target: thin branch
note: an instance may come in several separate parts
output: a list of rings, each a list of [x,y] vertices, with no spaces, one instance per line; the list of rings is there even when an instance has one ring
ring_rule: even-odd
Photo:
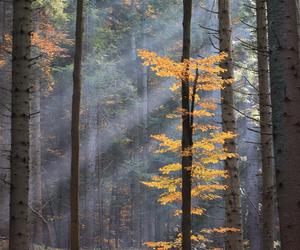
[[[208,12],[213,14],[217,14],[218,16],[219,12],[208,9],[200,5],[200,8]]]
[[[255,84],[252,84],[246,76],[243,76],[244,78],[247,82],[253,89],[257,91],[257,93],[261,93],[260,92],[254,85]]]
[[[215,29],[203,26],[199,24],[199,27],[203,29],[208,30],[215,33],[218,33],[219,31]]]
[[[251,69],[247,67],[237,64],[239,63],[234,63],[234,66],[242,69],[246,69],[245,70],[253,72],[257,74],[259,72],[257,70]]]
[[[248,200],[251,205],[254,209],[258,215],[260,217],[261,217],[261,213],[260,212],[253,202],[252,201],[246,192],[247,191],[243,189],[242,191],[245,196]]]
[[[274,134],[267,133],[263,133],[260,131],[255,130],[251,128],[248,128],[247,126],[247,130],[248,130],[255,133],[263,134],[272,136]]]
[[[257,27],[253,26],[252,25],[247,23],[241,19],[240,18],[241,23],[242,23],[248,27],[252,29],[257,30]]]
[[[244,6],[251,9],[256,10],[256,7],[255,6],[247,5],[249,4],[244,4]]]
[[[208,37],[210,42],[214,49],[218,50],[218,51],[221,49],[217,47],[213,42],[210,36]]]
[[[196,72],[196,73],[193,86],[192,98],[191,105],[191,111],[190,126],[192,129],[194,121],[194,116],[195,102],[195,98],[197,86],[197,82],[199,77],[199,71],[197,67]]]
[[[237,37],[235,38],[244,45],[244,46],[249,48],[250,49],[257,51],[257,47],[241,39]]]

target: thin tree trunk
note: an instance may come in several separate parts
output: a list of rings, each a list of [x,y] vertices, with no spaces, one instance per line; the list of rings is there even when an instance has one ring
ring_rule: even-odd
[[[240,182],[238,163],[238,158],[230,158],[225,160],[225,169],[228,173],[227,185],[228,187],[225,193],[226,219],[226,227],[235,228],[241,230],[238,232],[232,232],[228,233],[225,243],[226,249],[231,249],[238,250],[243,249],[243,235],[242,218],[241,205]],[[220,52],[226,52],[228,55],[227,59],[221,63],[221,67],[225,68],[227,71],[221,74],[223,79],[232,79],[234,72],[232,58],[232,32],[231,9],[231,0],[218,0],[219,24]],[[222,117],[223,131],[236,133],[236,121],[234,113],[233,88],[231,85],[227,85],[221,92],[222,104]],[[226,141],[224,146],[232,153],[237,153],[236,144],[234,138]]]
[[[81,65],[82,61],[83,39],[83,0],[77,0],[76,27],[76,34],[75,51],[74,62],[73,83],[72,112],[72,124],[71,128],[72,146],[71,171],[71,230],[70,241],[71,250],[79,250],[80,246],[80,235],[79,212],[79,161],[80,139],[80,116],[81,82]]]
[[[192,185],[191,180],[192,154],[190,149],[190,155],[186,156],[187,155],[182,156],[182,223],[181,227],[182,231],[182,250],[191,250],[191,189]],[[186,152],[191,148],[192,144],[192,136],[190,122],[190,117],[189,113],[190,109],[189,92],[189,87],[188,76],[186,79],[182,80],[182,88],[181,92],[182,102],[182,110],[187,112],[182,112],[182,152]],[[192,2],[192,0],[183,0],[183,6],[184,10],[183,17],[183,39],[182,62],[190,58],[191,31]]]
[[[29,136],[30,109],[29,100],[29,94],[32,81],[31,76],[32,72],[31,49],[32,13],[32,0],[13,0],[13,39],[12,62],[12,96],[11,141],[11,179],[10,202],[10,215],[9,250],[27,250],[30,248],[29,237],[29,211],[28,207],[29,199]]]
[[[30,204],[31,208],[39,214],[42,215],[42,192],[41,159],[41,138],[40,115],[40,84],[38,80],[35,80],[34,86],[32,88],[32,93],[30,103],[30,111],[33,116],[30,122],[30,190],[29,196]],[[31,213],[32,233],[32,239],[34,243],[39,244],[43,243],[43,222],[41,218],[35,214]]]
[[[268,21],[269,35],[271,92],[273,115],[274,150],[276,174],[276,180],[280,226],[281,248],[283,250],[298,249],[300,245],[300,205],[300,186],[299,182],[300,176],[300,170],[299,166],[300,158],[299,150],[300,146],[300,133],[299,131],[300,123],[299,66],[299,39],[297,29],[297,10],[295,1],[290,1],[268,0]]]
[[[274,174],[273,167],[274,169],[273,155],[272,120],[270,88],[269,84],[268,49],[266,6],[266,0],[256,0],[257,20],[257,39],[258,61],[259,92],[260,125],[261,129],[261,146],[262,168],[263,189],[262,192],[262,210],[263,214],[262,223],[263,227],[262,232],[262,249],[267,250],[274,250],[274,211]]]

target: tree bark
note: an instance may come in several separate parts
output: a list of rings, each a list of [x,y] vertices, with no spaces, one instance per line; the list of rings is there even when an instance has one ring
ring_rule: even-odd
[[[274,249],[274,207],[274,163],[272,129],[272,122],[271,101],[269,81],[268,52],[267,24],[266,9],[266,0],[256,0],[257,34],[257,45],[259,90],[259,98],[261,142],[262,172],[263,185],[262,196],[262,215],[263,213],[262,223],[263,227],[262,232],[262,249],[267,250]]]
[[[225,169],[228,173],[227,185],[228,187],[225,193],[226,219],[226,227],[235,228],[241,230],[238,232],[232,232],[228,233],[225,242],[226,249],[243,249],[243,235],[242,218],[241,205],[240,182],[238,163],[238,158],[230,158],[225,160]],[[227,59],[221,63],[221,67],[227,70],[226,72],[221,74],[222,79],[232,79],[234,73],[232,57],[232,31],[231,8],[231,0],[218,0],[219,24],[220,52],[226,52],[228,55]],[[221,92],[222,104],[222,121],[223,131],[236,133],[236,121],[234,113],[233,88],[231,85],[227,85]],[[231,139],[226,141],[224,146],[229,152],[233,153],[237,152],[235,139]]]
[[[268,23],[269,35],[271,92],[274,141],[274,149],[276,176],[276,180],[280,226],[281,249],[285,250],[290,249],[298,249],[300,244],[300,205],[300,185],[299,181],[300,175],[300,170],[299,166],[300,158],[299,150],[300,146],[300,134],[299,130],[300,122],[299,67],[299,39],[297,29],[297,10],[295,1],[290,1],[268,0]]]
[[[29,210],[28,208],[29,198],[29,129],[30,115],[29,94],[32,81],[31,77],[32,71],[31,51],[32,11],[32,0],[13,0],[13,39],[12,62],[12,94],[11,141],[11,157],[10,161],[11,167],[10,213],[9,250],[27,250],[30,248],[29,239]]]
[[[182,223],[181,227],[182,233],[182,250],[191,250],[191,189],[192,185],[191,180],[192,154],[191,149],[189,156],[182,156]],[[182,152],[186,152],[191,148],[192,144],[192,135],[190,123],[190,117],[189,113],[190,109],[188,75],[186,78],[182,80],[181,99],[182,97],[182,110],[187,112],[182,112]],[[184,10],[183,17],[183,41],[182,58],[182,62],[189,59],[190,57],[191,31],[192,2],[192,0],[183,0],[183,6]]]
[[[72,110],[72,116],[71,133],[72,145],[71,168],[71,229],[70,242],[71,250],[79,250],[80,246],[80,235],[79,212],[79,161],[80,139],[80,113],[81,91],[81,65],[82,61],[83,41],[83,0],[77,0],[76,24],[75,51],[74,60],[73,83]]]

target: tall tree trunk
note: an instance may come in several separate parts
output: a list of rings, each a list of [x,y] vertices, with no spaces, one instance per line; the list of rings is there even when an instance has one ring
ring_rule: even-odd
[[[226,249],[243,249],[243,235],[242,218],[241,205],[240,182],[238,163],[238,158],[230,158],[225,160],[225,170],[228,171],[229,176],[227,180],[227,185],[228,187],[225,193],[226,217],[226,227],[235,228],[241,230],[238,232],[232,232],[228,233],[225,243]],[[227,59],[221,63],[221,67],[227,70],[226,72],[221,74],[223,79],[232,79],[234,73],[232,57],[232,31],[231,8],[231,0],[218,0],[219,24],[220,52],[226,52],[228,55]],[[223,131],[226,132],[228,131],[236,133],[236,121],[234,113],[233,88],[231,85],[227,85],[221,92],[222,104],[222,117]],[[224,146],[232,153],[236,153],[237,152],[235,139],[231,139],[226,141]]]
[[[81,82],[81,65],[82,61],[83,41],[83,0],[77,0],[76,27],[76,34],[74,63],[73,82],[72,113],[71,135],[72,141],[71,173],[71,229],[70,242],[71,250],[79,250],[80,246],[80,235],[79,212],[79,161],[80,139],[80,116]]]
[[[192,156],[192,151],[190,150],[190,156],[182,156],[182,227],[181,225],[182,233],[182,250],[191,250],[191,190],[192,184],[191,178]],[[182,81],[181,97],[182,99],[182,110],[187,112],[182,112],[182,152],[186,152],[191,148],[192,144],[192,136],[190,122],[190,117],[189,113],[190,109],[189,92],[189,81],[188,76]],[[182,62],[190,58],[191,31],[192,2],[192,0],[183,0],[183,6],[184,10],[183,17],[183,41],[182,58]]]
[[[12,96],[11,141],[11,179],[10,202],[10,227],[9,238],[10,242],[9,247],[10,250],[27,250],[30,248],[29,243],[29,225],[28,221],[29,211],[28,207],[29,199],[29,130],[30,114],[29,95],[31,84],[32,65],[31,56],[32,7],[32,0],[13,0],[13,39],[12,62]]]
[[[141,99],[142,112],[141,110],[142,122],[143,125],[142,130],[142,141],[143,145],[142,150],[143,148],[142,155],[143,153],[142,159],[144,171],[148,171],[149,165],[149,159],[148,161],[149,153],[149,148],[148,144],[149,140],[148,125],[148,67],[143,66],[139,61],[139,65],[142,65],[141,72],[141,84],[142,88]],[[143,214],[145,203],[143,200],[148,200],[149,195],[145,190],[143,186],[138,182],[138,192],[139,196],[138,199],[140,200],[139,205],[139,211],[138,218],[139,216],[138,225],[139,223],[138,232],[138,236],[137,247],[142,249],[143,241],[143,236],[144,228],[147,227],[151,228],[151,226],[142,222],[148,218]],[[141,4],[142,4],[142,10],[141,18],[142,16],[141,25],[141,45],[142,49],[146,49],[146,34],[147,36],[146,27],[146,15],[148,3],[149,1],[144,0]],[[150,232],[150,236],[149,241],[152,241],[151,234],[151,229]]]
[[[34,243],[39,244],[43,243],[43,222],[41,218],[42,212],[42,187],[41,164],[41,138],[40,115],[40,84],[38,80],[35,80],[32,89],[32,94],[30,100],[30,112],[33,116],[30,121],[30,186],[29,199],[31,208],[34,210],[31,214],[32,232],[32,239]]]
[[[0,82],[0,89],[1,87],[0,96],[1,103],[5,106],[0,108],[1,115],[0,116],[0,133],[1,149],[0,160],[1,164],[0,173],[0,178],[9,180],[10,164],[9,156],[10,152],[10,142],[11,138],[10,129],[10,118],[11,112],[9,111],[11,108],[11,76],[9,75],[11,71],[11,64],[9,63],[5,65],[2,65],[0,73],[2,79],[6,79]],[[9,231],[9,216],[7,216],[9,213],[9,195],[8,197],[10,186],[6,183],[0,180],[0,202],[1,206],[0,215],[0,235],[8,237]],[[11,34],[12,32],[12,19],[13,21],[12,7],[13,1],[3,1],[0,8],[1,24],[1,33],[0,42],[2,43],[4,40],[4,35]],[[10,107],[8,109],[4,107]]]
[[[273,113],[274,150],[276,174],[276,180],[280,225],[281,249],[285,250],[298,249],[300,245],[300,185],[299,181],[300,177],[300,170],[299,166],[300,158],[299,150],[300,146],[300,131],[299,133],[300,122],[299,67],[299,51],[298,44],[299,38],[297,32],[297,10],[295,1],[290,1],[268,0],[268,26],[269,32],[270,66],[271,93]]]
[[[272,122],[271,101],[269,81],[268,52],[267,24],[266,15],[266,0],[256,0],[257,34],[258,66],[259,88],[259,102],[260,116],[261,138],[262,175],[263,182],[262,199],[262,210],[263,214],[262,223],[263,227],[262,232],[262,249],[267,250],[274,250],[274,211],[274,172],[273,170],[274,166],[273,153]]]

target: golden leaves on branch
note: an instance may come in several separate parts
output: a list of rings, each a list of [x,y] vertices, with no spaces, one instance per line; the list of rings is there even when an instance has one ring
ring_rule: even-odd
[[[170,137],[165,134],[153,135],[150,137],[158,142],[158,149],[154,152],[159,154],[172,153],[177,157],[186,157],[193,156],[192,165],[187,167],[188,171],[191,171],[192,181],[192,187],[191,194],[192,198],[208,201],[222,198],[222,193],[227,187],[220,182],[222,178],[227,178],[228,174],[225,170],[217,169],[213,166],[220,163],[225,159],[237,157],[237,155],[228,151],[224,146],[226,140],[235,138],[237,136],[230,132],[221,132],[220,126],[217,126],[208,122],[214,116],[218,108],[217,101],[213,98],[203,98],[202,96],[204,91],[214,91],[223,89],[228,84],[232,84],[234,79],[224,80],[218,75],[226,71],[217,64],[226,59],[226,53],[199,59],[190,59],[183,62],[177,62],[167,57],[158,56],[155,52],[151,52],[146,50],[139,50],[138,54],[144,62],[144,66],[148,66],[158,77],[170,77],[176,80],[171,89],[175,94],[179,94],[183,84],[188,84],[190,93],[189,100],[192,107],[187,110],[178,107],[172,114],[168,114],[166,118],[177,119],[189,119],[190,123],[190,129],[195,136],[191,146],[182,151],[182,140]],[[150,181],[143,182],[146,186],[162,190],[162,192],[158,200],[159,204],[166,205],[172,203],[181,203],[182,199],[182,182],[181,178],[182,164],[177,162],[167,164],[159,169],[161,174],[153,176]],[[173,242],[146,242],[145,245],[154,249],[180,249],[181,243],[181,233],[177,237]],[[218,233],[223,233],[235,229],[225,228],[216,228],[214,229],[204,229],[198,234],[192,234],[191,238],[193,242],[209,242],[208,238],[205,234]],[[202,216],[206,211],[203,207],[192,207],[192,214]],[[183,212],[178,208],[173,215],[180,216]],[[177,129],[182,131],[182,125],[178,125]]]
[[[192,82],[197,81],[198,85],[196,90],[201,90],[210,91],[217,90],[224,87],[224,85],[233,83],[233,80],[224,80],[218,75],[226,71],[226,70],[220,67],[218,64],[226,59],[227,55],[223,53],[205,58],[185,60],[184,62],[177,62],[167,57],[160,56],[153,52],[146,50],[138,50],[138,55],[143,61],[143,66],[149,66],[153,72],[154,71],[157,76],[162,77],[169,77],[174,78],[181,81],[176,83],[170,88],[173,90],[177,90],[184,80],[185,83],[188,78],[188,82]],[[195,72],[197,68],[199,72],[199,76],[197,78]]]

